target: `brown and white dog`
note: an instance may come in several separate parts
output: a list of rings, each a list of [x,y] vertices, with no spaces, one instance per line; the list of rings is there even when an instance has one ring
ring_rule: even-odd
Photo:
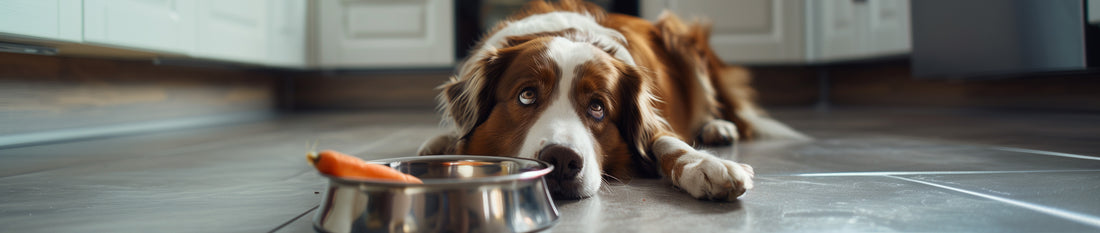
[[[749,77],[745,68],[725,66],[709,47],[707,26],[683,23],[672,14],[665,13],[654,24],[636,17],[607,13],[593,4],[572,0],[549,3],[538,0],[528,3],[523,11],[500,23],[487,34],[442,90],[440,96],[444,120],[454,131],[428,139],[419,149],[420,155],[461,154],[504,156],[538,159],[553,164],[556,169],[546,177],[551,191],[556,198],[583,198],[596,194],[606,175],[622,181],[635,176],[664,177],[697,199],[733,200],[752,187],[753,170],[749,165],[732,162],[693,148],[691,144],[724,145],[755,138],[802,138],[806,137],[765,115],[752,101],[754,92],[748,85]]]

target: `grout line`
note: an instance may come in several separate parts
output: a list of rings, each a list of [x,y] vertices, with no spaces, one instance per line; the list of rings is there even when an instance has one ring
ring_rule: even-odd
[[[1029,153],[1047,155],[1063,157],[1082,159],[1093,160],[1100,160],[1100,158],[1091,156],[1080,155],[1065,153],[1047,151],[1027,149],[1007,147],[990,147],[993,149],[1016,152]]]
[[[886,176],[889,177],[899,179],[945,189],[992,200],[1032,210],[1078,222],[1084,224],[1099,228],[1100,228],[1100,218],[1094,216],[1056,208],[1000,197],[981,193],[929,182],[909,178],[893,176]]]
[[[904,175],[954,175],[977,174],[996,174],[1019,173],[1038,173],[1061,172],[1100,172],[1098,169],[1089,169],[1087,170],[1036,170],[1014,171],[911,171],[913,172],[899,171],[873,172],[846,172],[824,173],[808,173],[785,175],[763,175],[766,176],[785,176],[808,177],[834,177],[857,176],[881,176]]]
[[[296,221],[306,215],[314,211],[319,208],[319,205],[317,205],[308,210],[301,214],[284,223],[280,225],[268,232],[268,233],[272,233],[277,231],[286,226]]]

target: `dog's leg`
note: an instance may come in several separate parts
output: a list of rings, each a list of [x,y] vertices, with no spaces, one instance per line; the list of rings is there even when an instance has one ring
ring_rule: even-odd
[[[457,154],[459,153],[455,150],[458,149],[459,137],[452,134],[447,133],[435,136],[425,141],[418,149],[418,155],[434,155]]]
[[[652,151],[656,156],[662,172],[674,185],[686,191],[695,198],[724,201],[732,201],[753,187],[752,177],[755,175],[751,166],[719,158],[706,152],[696,150],[681,140],[670,136],[663,136],[653,142]]]
[[[708,145],[731,145],[739,139],[739,135],[737,131],[737,126],[733,123],[725,120],[715,119],[710,121],[705,125],[704,125],[700,131],[700,139],[703,144]]]
[[[738,131],[740,124],[722,119],[722,106],[719,98],[722,91],[726,91],[724,87],[713,83],[714,76],[719,75],[718,71],[713,70],[715,64],[721,65],[721,61],[714,61],[706,55],[711,52],[708,42],[709,26],[702,23],[685,24],[678,17],[666,11],[659,18],[656,24],[661,34],[664,48],[670,55],[672,65],[679,70],[679,76],[674,78],[683,89],[682,94],[687,103],[684,119],[689,121],[690,131],[683,131],[679,133],[692,135],[701,143],[705,145],[731,145],[742,136]]]
[[[730,121],[726,120],[720,118],[719,109],[719,103],[714,99],[717,95],[714,87],[710,81],[705,75],[696,75],[695,78],[683,81],[689,82],[687,86],[695,90],[704,90],[702,91],[691,91],[687,92],[688,97],[692,102],[693,106],[691,114],[692,124],[696,126],[694,130],[695,134],[703,145],[711,145],[720,146],[731,145],[737,142],[740,137],[738,130],[738,125]]]

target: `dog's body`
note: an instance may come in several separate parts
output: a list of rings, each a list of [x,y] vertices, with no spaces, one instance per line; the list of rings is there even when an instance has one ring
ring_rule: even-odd
[[[722,159],[692,148],[689,141],[712,145],[724,145],[755,138],[806,138],[782,124],[766,117],[752,101],[753,91],[748,85],[749,75],[742,67],[725,67],[708,45],[706,26],[682,24],[675,16],[665,13],[655,24],[632,16],[606,13],[595,5],[572,0],[554,4],[533,0],[524,10],[494,28],[459,67],[456,75],[442,87],[441,99],[445,119],[455,130],[428,140],[420,149],[420,154],[468,154],[505,156],[540,159],[556,166],[547,180],[555,197],[582,198],[595,194],[602,182],[602,175],[624,180],[638,175],[667,177],[673,184],[699,199],[733,200],[751,188],[753,172],[750,166]]]

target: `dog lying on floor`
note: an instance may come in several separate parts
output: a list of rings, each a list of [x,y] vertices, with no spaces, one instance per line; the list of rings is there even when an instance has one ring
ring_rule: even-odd
[[[545,178],[554,198],[584,198],[596,194],[606,175],[619,181],[634,177],[665,177],[678,187],[698,199],[733,200],[753,187],[753,170],[751,166],[722,159],[694,148],[691,144],[730,145],[739,140],[770,138],[806,138],[801,134],[766,116],[753,101],[754,92],[748,84],[750,77],[745,68],[725,66],[708,45],[709,26],[697,24],[686,24],[667,11],[654,23],[632,16],[607,13],[596,5],[576,0],[563,0],[555,4],[536,0],[491,30],[458,68],[456,74],[441,87],[440,98],[445,121],[454,131],[428,139],[418,150],[421,155],[458,154],[507,156],[536,159],[553,164],[556,168]]]

